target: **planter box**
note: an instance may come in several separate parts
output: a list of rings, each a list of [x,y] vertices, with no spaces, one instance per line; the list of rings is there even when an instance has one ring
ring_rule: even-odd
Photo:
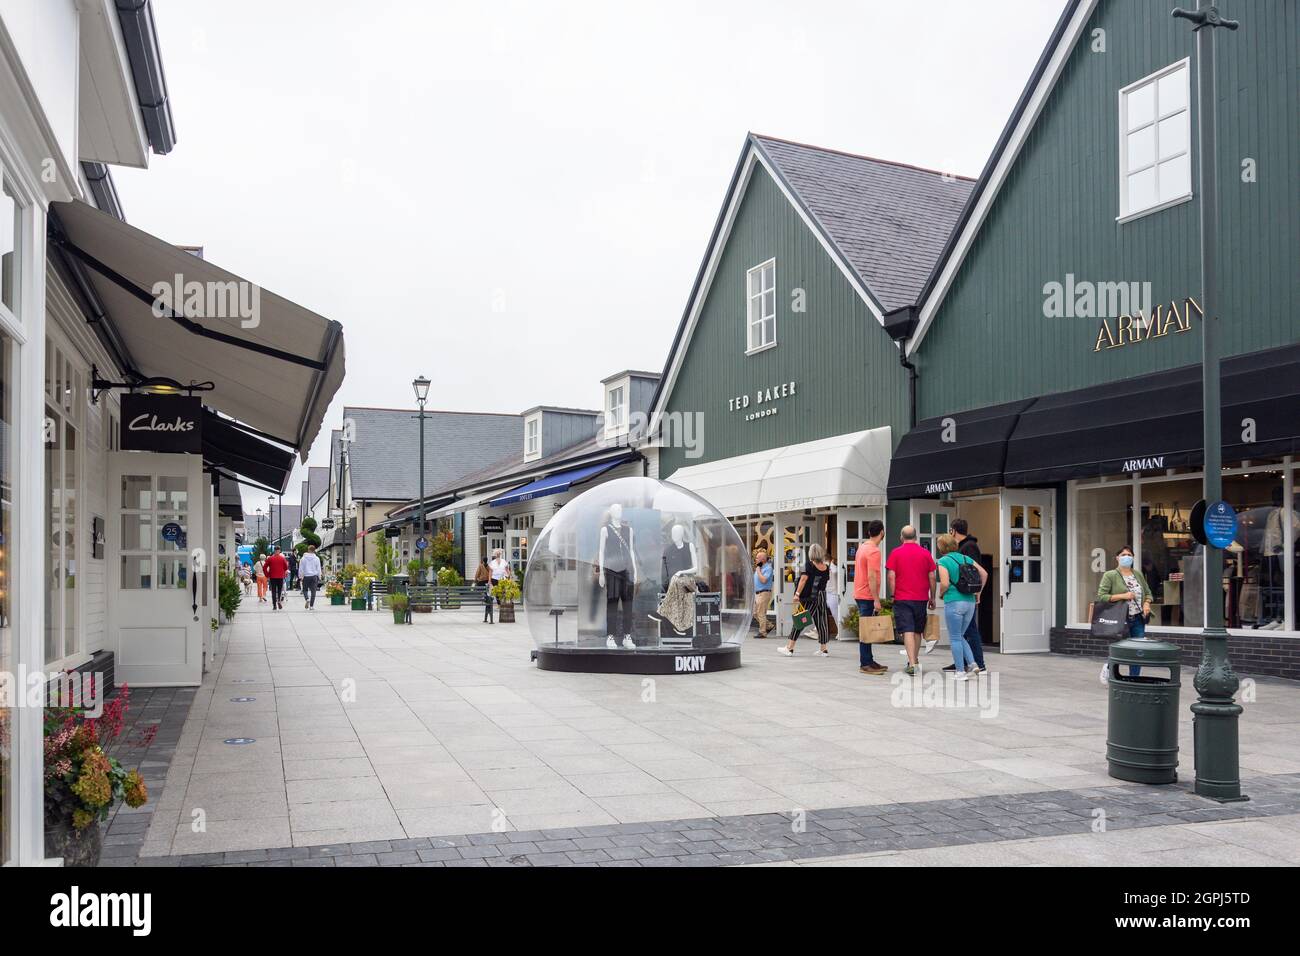
[[[353,598],[351,601],[351,610],[355,611],[359,610],[363,611],[366,610],[366,598]]]
[[[45,829],[45,853],[48,858],[63,858],[65,867],[94,867],[98,865],[102,847],[103,836],[98,821],[81,830],[74,829],[70,823],[62,822],[51,826],[47,821]]]
[[[501,604],[499,607],[499,615],[498,620],[503,623],[515,623],[515,608],[513,604]]]
[[[428,604],[413,604],[411,607],[413,613],[432,613],[432,605]]]
[[[406,613],[404,609],[394,609],[392,611],[394,622],[396,624],[406,624],[405,619]]]
[[[341,606],[345,603],[346,597],[345,595],[333,595],[329,598],[331,606]]]

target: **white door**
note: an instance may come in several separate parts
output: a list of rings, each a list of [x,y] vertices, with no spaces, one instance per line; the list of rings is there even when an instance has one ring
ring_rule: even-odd
[[[1026,490],[1005,490],[1002,495],[1001,521],[1003,576],[1001,601],[1002,653],[1044,652],[1050,650],[1050,628],[1053,594],[1052,538],[1054,493],[1050,491]]]
[[[840,583],[839,581],[841,617],[846,613],[848,608],[852,606],[856,570],[855,561],[858,549],[868,537],[867,528],[872,519],[884,519],[883,510],[849,509],[838,512],[838,531],[837,538],[840,543],[837,554],[840,571]]]
[[[512,529],[507,532],[508,537],[507,558],[514,572],[517,580],[519,574],[525,571],[527,564],[530,529]]]
[[[109,518],[107,525],[109,644],[115,651],[116,681],[137,686],[196,686],[201,683],[204,586],[194,567],[206,568],[205,489],[200,455],[117,452],[109,454]]]
[[[794,608],[794,594],[807,561],[808,549],[815,541],[814,519],[799,512],[777,514],[778,541],[774,544],[778,549],[773,559],[776,575],[774,591],[774,602],[776,606],[777,631],[780,636],[787,636],[793,629],[792,616]]]

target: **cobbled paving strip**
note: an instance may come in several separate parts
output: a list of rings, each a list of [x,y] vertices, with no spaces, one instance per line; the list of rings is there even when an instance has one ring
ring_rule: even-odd
[[[130,808],[120,803],[106,822],[100,866],[131,866],[138,857],[152,819],[153,808],[161,798],[166,775],[198,688],[131,688],[129,705],[124,720],[122,734],[108,750],[126,769],[138,769],[148,788],[149,801],[140,808]]]
[[[1107,831],[1215,821],[1249,819],[1300,813],[1300,774],[1251,777],[1242,784],[1251,801],[1223,805],[1193,794],[1191,781],[1168,786],[1129,785],[1074,791],[1065,790],[807,811],[801,826],[796,824],[797,812],[597,826],[537,831],[514,831],[323,846],[140,858],[138,866],[719,866],[789,861],[854,854],[949,846],[1091,832],[1103,818]]]

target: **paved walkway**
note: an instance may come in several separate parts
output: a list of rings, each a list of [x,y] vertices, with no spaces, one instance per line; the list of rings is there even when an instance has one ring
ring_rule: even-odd
[[[463,847],[535,843],[535,854],[562,853],[566,862],[633,862],[568,856],[586,848],[543,849],[558,829],[570,840],[631,839],[628,827],[682,833],[701,821],[770,825],[790,834],[792,814],[824,822],[830,809],[908,813],[974,810],[982,799],[1013,795],[992,816],[1022,816],[1036,795],[1067,795],[1087,817],[1109,791],[1122,803],[1130,790],[1104,774],[1105,696],[1097,661],[1051,656],[990,657],[994,672],[962,705],[943,699],[945,684],[859,675],[854,644],[833,644],[830,660],[778,657],[773,640],[748,642],[741,670],[657,678],[541,672],[528,660],[532,644],[525,625],[480,625],[473,610],[418,616],[414,627],[395,627],[389,615],[323,607],[307,614],[294,594],[285,613],[246,606],[227,630],[228,645],[195,699],[140,849],[142,858],[189,856],[191,862],[302,861],[368,856],[357,844],[372,844],[375,854],[409,853],[404,862],[448,862],[420,857]],[[1269,817],[1287,816],[1300,773],[1300,687],[1282,681],[1260,681],[1241,721],[1242,763],[1247,789],[1274,792]],[[831,846],[821,856],[914,849],[1078,832],[1082,818],[1040,826],[1071,826],[1074,830],[992,834],[966,840],[960,830],[866,834],[848,844],[957,833],[936,843]],[[1170,793],[1210,813],[1218,807],[1174,788],[1133,788],[1142,808]],[[699,838],[699,862],[758,862],[782,857],[732,858],[718,840]],[[1187,686],[1181,711],[1184,778],[1190,776],[1191,730]],[[952,826],[950,819],[879,826]],[[1141,826],[1182,824],[1174,817]]]

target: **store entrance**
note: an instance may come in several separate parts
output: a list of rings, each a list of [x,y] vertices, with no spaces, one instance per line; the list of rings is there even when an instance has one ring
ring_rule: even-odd
[[[1051,599],[1053,594],[1052,531],[1054,493],[1050,491],[1007,489],[1001,495],[1001,536],[1003,581],[1000,592],[1002,649],[1003,653],[1044,652],[1050,650]]]
[[[968,534],[976,540],[981,553],[981,562],[989,576],[988,583],[977,607],[976,623],[984,646],[998,647],[1001,643],[1001,611],[999,599],[1002,577],[1002,565],[1000,499],[996,494],[973,498],[960,498],[955,501],[955,518],[966,520]]]

